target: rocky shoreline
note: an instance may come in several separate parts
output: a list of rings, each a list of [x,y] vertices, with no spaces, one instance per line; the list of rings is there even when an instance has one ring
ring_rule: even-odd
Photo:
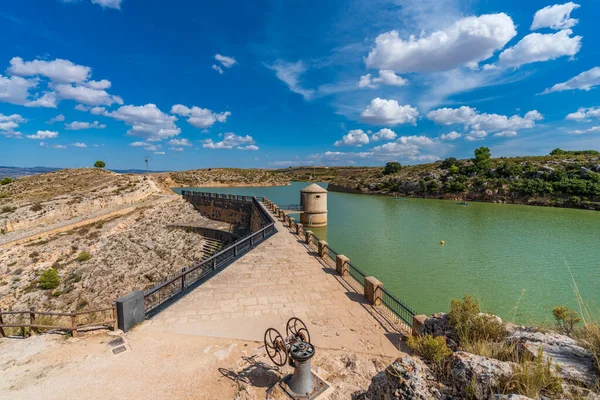
[[[384,399],[474,399],[478,400],[501,399],[600,399],[598,391],[600,380],[593,353],[583,347],[580,341],[559,333],[503,323],[498,317],[479,313],[478,318],[488,318],[503,327],[502,334],[498,339],[501,346],[514,351],[514,355],[502,360],[489,355],[479,355],[464,350],[460,343],[460,337],[448,314],[442,313],[423,318],[413,334],[423,338],[441,338],[443,343],[448,343],[448,352],[442,362],[432,361],[431,348],[423,354],[413,351],[408,355],[399,358],[385,369],[373,377],[368,389],[354,393],[353,400]]]

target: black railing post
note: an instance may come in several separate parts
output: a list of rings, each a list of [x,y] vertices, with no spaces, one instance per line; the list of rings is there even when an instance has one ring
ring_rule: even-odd
[[[217,263],[217,258],[216,256],[213,260],[213,267],[212,265],[213,272],[216,271]]]
[[[233,249],[234,257],[237,257],[237,253],[238,253],[237,249],[237,245],[235,245]]]
[[[250,247],[252,248],[254,246],[253,237],[255,236],[251,236],[250,239]]]
[[[184,274],[186,270],[185,266],[183,269],[182,267],[182,272],[183,274],[181,280],[181,291],[184,291],[185,289],[185,274]]]

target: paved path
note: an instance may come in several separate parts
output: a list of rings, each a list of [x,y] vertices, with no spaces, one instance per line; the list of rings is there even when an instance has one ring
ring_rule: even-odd
[[[237,261],[138,328],[143,330],[234,339],[262,341],[265,330],[272,326],[285,335],[285,324],[289,318],[295,316],[307,323],[312,337],[311,341],[318,347],[333,349],[347,349],[353,352],[392,356],[400,354],[397,349],[399,336],[376,309],[365,303],[362,293],[356,291],[335,273],[335,269],[325,264],[288,229],[277,221],[276,226],[279,232]]]

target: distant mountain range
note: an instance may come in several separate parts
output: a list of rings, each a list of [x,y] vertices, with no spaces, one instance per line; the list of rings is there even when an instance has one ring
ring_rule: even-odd
[[[46,173],[56,171],[63,168],[37,167],[26,167],[24,168],[18,167],[0,166],[0,179],[5,177],[16,178],[31,175]],[[123,173],[142,174],[146,172],[145,170],[135,169],[120,170],[114,169],[109,169],[112,171],[118,173]],[[167,171],[148,171],[153,173],[156,172],[169,172]]]

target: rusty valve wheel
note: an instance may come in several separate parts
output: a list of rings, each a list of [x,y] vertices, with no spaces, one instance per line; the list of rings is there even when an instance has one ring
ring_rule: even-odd
[[[301,339],[303,342],[310,343],[310,335],[306,326],[303,321],[296,317],[292,317],[288,321],[286,325],[286,333],[288,337],[292,336],[297,339]]]
[[[283,366],[287,363],[288,353],[287,348],[284,340],[281,334],[274,328],[270,328],[265,332],[264,341],[265,348],[269,357],[274,364],[278,366]]]

